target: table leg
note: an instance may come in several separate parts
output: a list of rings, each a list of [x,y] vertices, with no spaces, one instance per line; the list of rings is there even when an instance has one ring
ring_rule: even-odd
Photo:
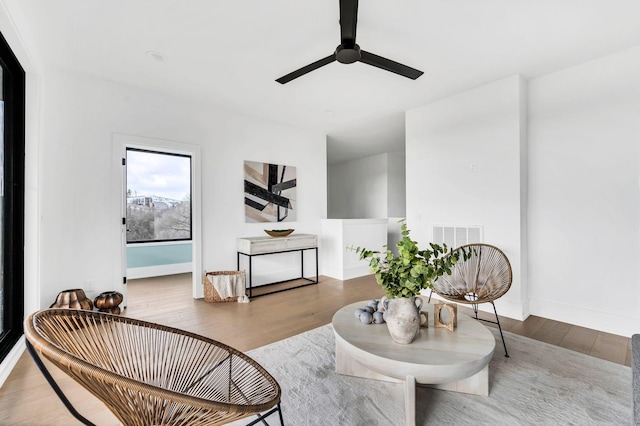
[[[485,367],[473,376],[455,382],[440,384],[427,384],[426,386],[437,389],[477,395],[488,396],[489,394],[489,367],[487,364]]]
[[[347,375],[364,378],[390,382],[402,384],[404,382],[398,379],[383,375],[372,370],[362,365],[352,357],[344,347],[345,343],[338,337],[336,339],[336,372],[339,374]]]
[[[248,270],[249,280],[249,298],[252,298],[252,256],[249,256],[249,266]]]
[[[301,256],[301,279],[304,278],[304,250],[300,250]]]
[[[416,400],[415,402],[416,388],[416,381],[414,376],[407,375],[405,379],[404,394],[405,392],[405,408],[406,426],[416,426],[415,412],[415,408]]]

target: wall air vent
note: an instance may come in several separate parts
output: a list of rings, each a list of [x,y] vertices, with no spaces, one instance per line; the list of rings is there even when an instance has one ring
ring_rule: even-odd
[[[439,244],[446,244],[450,248],[456,248],[466,244],[483,242],[483,227],[479,225],[464,226],[454,225],[456,226],[446,225],[433,225],[432,230],[432,242]]]

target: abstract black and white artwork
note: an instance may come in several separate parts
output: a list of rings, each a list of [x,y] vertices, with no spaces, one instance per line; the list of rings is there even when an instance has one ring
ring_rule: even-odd
[[[258,162],[244,161],[244,197],[246,222],[284,222],[296,220],[296,167]]]

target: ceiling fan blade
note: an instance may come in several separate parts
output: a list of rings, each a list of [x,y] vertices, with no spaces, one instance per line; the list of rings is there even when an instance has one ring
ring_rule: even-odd
[[[421,76],[423,72],[405,65],[399,63],[374,54],[361,50],[361,55],[360,62],[380,68],[400,75],[414,80]]]
[[[358,0],[340,0],[340,16],[341,38],[341,44],[349,46],[355,44],[356,36],[357,17],[358,5]]]
[[[330,63],[335,61],[335,54],[326,57],[303,67],[275,80],[283,85],[284,84],[289,82],[312,71]]]

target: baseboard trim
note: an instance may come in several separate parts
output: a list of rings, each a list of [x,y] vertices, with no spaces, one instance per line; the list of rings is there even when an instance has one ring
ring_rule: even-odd
[[[342,271],[340,268],[334,267],[324,266],[321,271],[320,273],[325,276],[335,279],[339,280],[343,280],[342,277]]]
[[[325,267],[323,271],[323,275],[339,280],[344,281],[364,276],[371,275],[370,268],[367,264],[363,266],[359,266],[347,268],[342,269],[338,268]]]
[[[132,268],[127,268],[127,279],[136,279],[178,274],[192,272],[192,262],[185,262],[187,263],[182,263],[162,265],[146,267]]]
[[[0,365],[0,388],[2,387],[6,380],[17,363],[25,350],[26,349],[25,338],[23,335],[16,343]]]
[[[638,324],[640,324],[640,318],[635,318],[610,312],[605,312],[577,306],[568,305],[546,300],[536,299],[530,299],[530,306],[531,314],[542,317],[579,326],[626,337],[630,337],[635,333],[639,333]]]
[[[364,276],[371,275],[369,264],[361,266],[358,266],[347,268],[343,271],[343,276],[344,276],[343,280],[347,280]]]

